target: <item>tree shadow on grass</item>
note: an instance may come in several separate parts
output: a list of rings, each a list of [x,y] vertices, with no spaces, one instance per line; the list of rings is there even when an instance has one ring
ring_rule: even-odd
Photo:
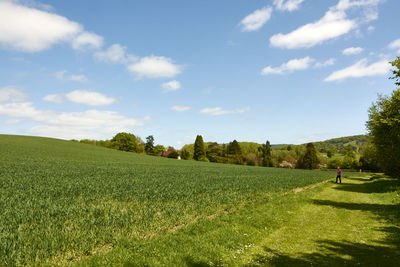
[[[400,180],[398,179],[387,179],[383,180],[375,180],[371,182],[367,182],[360,184],[347,183],[337,184],[339,185],[333,189],[344,191],[363,193],[383,193],[392,192],[398,190],[400,187]]]
[[[248,266],[331,266],[398,266],[400,261],[400,252],[398,248],[389,243],[380,245],[369,245],[360,243],[348,242],[339,242],[328,240],[319,240],[320,247],[319,252],[309,253],[304,253],[294,256],[272,250],[264,247],[265,255],[258,255]]]

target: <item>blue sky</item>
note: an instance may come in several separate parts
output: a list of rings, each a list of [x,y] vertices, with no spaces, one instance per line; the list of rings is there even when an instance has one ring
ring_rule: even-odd
[[[365,122],[368,118],[368,109],[379,94],[389,95],[395,87],[390,77],[390,61],[400,54],[400,34],[396,29],[399,24],[400,0],[289,0],[151,1],[22,1],[0,0],[0,133],[44,136],[68,139],[108,139],[120,131],[131,132],[143,138],[153,134],[156,143],[178,147],[193,142],[197,134],[203,135],[205,141],[228,142],[234,140],[264,143],[267,139],[274,143],[298,143],[366,133]]]

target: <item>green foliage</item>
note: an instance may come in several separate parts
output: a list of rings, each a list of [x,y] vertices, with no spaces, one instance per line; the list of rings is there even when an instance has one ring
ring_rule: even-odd
[[[146,138],[145,148],[145,152],[148,154],[153,154],[154,152],[154,137],[151,135]]]
[[[314,169],[318,168],[319,161],[315,147],[313,144],[314,143],[308,143],[306,146],[306,150],[305,154],[300,157],[298,161],[298,166],[296,167],[303,169]]]
[[[227,149],[227,153],[230,155],[241,155],[242,153],[239,143],[235,140],[234,140],[228,144]]]
[[[138,145],[137,141],[136,136],[130,133],[129,133],[122,132],[117,134],[112,138],[111,143],[113,148],[117,149],[122,151],[135,152],[138,150]]]
[[[361,148],[368,142],[368,136],[364,135],[355,135],[357,136],[352,136],[337,138],[332,139],[320,142],[315,142],[314,144],[316,148],[317,151],[321,153],[326,153],[330,151],[335,154],[336,153],[341,153],[344,148],[349,147],[354,150],[352,151],[359,152],[360,152]]]
[[[380,165],[388,175],[400,177],[400,89],[396,89],[390,96],[386,97],[380,96],[377,101],[369,110],[369,119],[366,123],[371,135],[373,144],[375,145]]]
[[[359,160],[360,166],[363,170],[366,170],[378,172],[382,171],[379,165],[378,155],[376,149],[376,148],[372,143],[368,143],[363,149],[363,151]]]
[[[165,151],[167,149],[163,146],[161,145],[157,145],[155,146],[153,151],[154,155],[160,156],[161,152]]]
[[[205,153],[205,149],[203,139],[201,135],[197,135],[194,146],[194,150],[193,159],[199,161],[203,161],[206,157]]]
[[[399,86],[400,86],[400,58],[398,55],[397,57],[394,61],[390,62],[389,63],[396,68],[392,70],[393,76],[389,78],[391,79],[395,79],[396,80],[395,84]]]
[[[328,160],[327,168],[330,169],[336,169],[337,167],[341,167],[343,164],[343,162],[341,158],[333,158]]]
[[[0,266],[16,266],[69,265],[84,258],[106,253],[98,253],[108,247],[122,249],[128,240],[138,242],[133,250],[138,251],[154,234],[160,236],[178,225],[186,225],[200,217],[207,218],[207,216],[270,196],[322,181],[332,177],[332,172],[322,172],[217,164],[206,164],[193,161],[181,161],[130,153],[67,141],[44,138],[0,135]]]
[[[263,166],[268,167],[272,167],[274,166],[272,158],[271,146],[269,141],[267,139],[265,146],[264,144],[260,147],[259,148],[260,153],[261,151],[262,165]]]

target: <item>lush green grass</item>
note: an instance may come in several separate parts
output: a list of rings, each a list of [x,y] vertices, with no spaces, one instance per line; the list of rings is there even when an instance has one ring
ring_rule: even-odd
[[[264,226],[256,217],[253,222],[255,234],[259,226],[267,232],[280,225],[273,221],[281,216],[288,217],[284,207],[294,207],[302,201],[293,201],[286,205],[280,205],[281,201],[290,197],[278,197],[282,192],[322,181],[335,175],[331,172],[307,171],[215,164],[159,158],[123,152],[71,142],[44,138],[0,135],[0,225],[0,265],[75,263],[101,259],[96,263],[113,262],[146,262],[163,264],[175,258],[178,266],[184,256],[188,254],[187,263],[198,257],[205,260],[214,260],[222,253],[229,253],[243,240],[237,236],[236,228],[229,227],[232,220],[243,221],[243,216],[251,217],[253,213],[246,214],[247,209],[264,210],[265,217],[272,220]],[[194,244],[205,242],[209,231],[225,235],[219,242],[225,242],[212,258],[206,253],[216,251],[207,245],[202,253]],[[192,253],[173,254],[168,241],[175,233],[183,237],[175,244],[186,244]],[[185,238],[193,226],[197,234],[195,240]],[[236,218],[223,212],[238,209]],[[160,250],[156,254],[152,242],[158,242]],[[221,214],[216,220],[211,220],[215,214]],[[247,222],[240,227],[247,229]],[[182,229],[170,231],[188,225]],[[228,262],[230,258],[224,255]],[[275,217],[271,214],[280,214]]]

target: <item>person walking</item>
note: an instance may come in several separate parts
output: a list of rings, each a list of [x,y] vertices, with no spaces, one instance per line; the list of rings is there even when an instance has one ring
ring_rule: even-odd
[[[337,169],[337,172],[336,183],[338,183],[338,178],[341,184],[341,170],[339,166]]]

